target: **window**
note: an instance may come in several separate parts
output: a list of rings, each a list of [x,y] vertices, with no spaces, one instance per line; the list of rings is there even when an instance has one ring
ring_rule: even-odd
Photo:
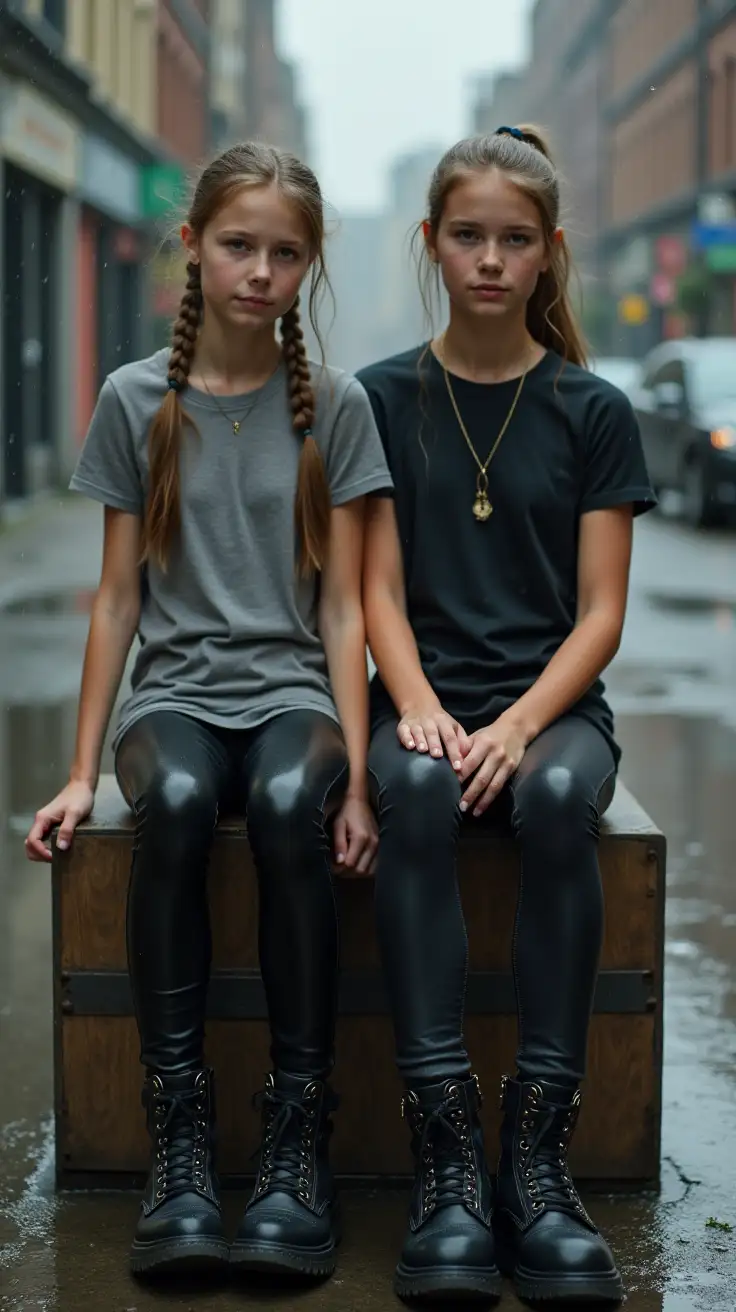
[[[43,18],[63,37],[66,32],[66,20],[67,16],[66,11],[67,7],[66,0],[44,0],[43,5]]]
[[[725,166],[729,168],[736,164],[736,59],[730,55],[725,62],[724,74],[725,92],[724,100],[725,122],[724,144]]]

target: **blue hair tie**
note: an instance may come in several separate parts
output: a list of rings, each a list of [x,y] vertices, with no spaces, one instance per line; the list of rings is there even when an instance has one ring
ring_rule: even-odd
[[[182,390],[182,384],[176,379],[171,378],[167,380],[167,388],[173,391],[178,392]]]
[[[519,129],[511,126],[503,125],[496,129],[496,135],[509,135],[519,141],[524,141],[525,139],[523,132]]]
[[[313,430],[309,427],[302,430],[302,436],[305,440],[308,437],[313,436]]]

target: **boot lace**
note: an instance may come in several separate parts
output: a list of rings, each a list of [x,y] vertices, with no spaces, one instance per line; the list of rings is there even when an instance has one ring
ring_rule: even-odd
[[[421,1110],[415,1105],[410,1109],[416,1121],[415,1131],[419,1136],[418,1155],[426,1173],[425,1208],[429,1212],[460,1203],[476,1209],[476,1174],[471,1135],[458,1090],[452,1088],[443,1102],[430,1111]]]
[[[195,1190],[204,1190],[206,1185],[207,1129],[207,1097],[205,1088],[196,1086],[190,1090],[174,1093],[166,1090],[158,1077],[154,1077],[155,1167],[155,1203]]]
[[[569,1108],[561,1109],[542,1103],[542,1091],[533,1085],[522,1112],[521,1131],[519,1146],[523,1179],[533,1212],[538,1214],[545,1208],[577,1215],[590,1223],[569,1171],[567,1156],[570,1141],[578,1114],[580,1094],[576,1093]]]
[[[276,1190],[287,1192],[305,1203],[309,1202],[312,1178],[312,1156],[316,1125],[318,1087],[315,1083],[307,1086],[301,1099],[277,1089],[269,1082],[265,1088],[254,1096],[252,1105],[263,1112],[264,1123],[263,1140],[253,1157],[261,1155],[258,1181],[256,1187],[256,1198]]]

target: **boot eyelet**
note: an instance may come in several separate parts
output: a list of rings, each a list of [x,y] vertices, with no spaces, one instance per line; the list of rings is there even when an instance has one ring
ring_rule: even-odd
[[[541,1200],[536,1200],[532,1205],[532,1209],[534,1212],[538,1212],[544,1208],[544,1202]]]
[[[521,1139],[519,1144],[520,1152],[524,1153],[528,1152],[529,1148],[529,1142],[525,1139]]]

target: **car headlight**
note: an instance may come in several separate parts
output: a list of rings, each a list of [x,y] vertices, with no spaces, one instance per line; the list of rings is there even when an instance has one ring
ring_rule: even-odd
[[[736,428],[730,427],[724,427],[711,431],[710,436],[710,443],[715,449],[723,451],[733,449],[736,445]]]

